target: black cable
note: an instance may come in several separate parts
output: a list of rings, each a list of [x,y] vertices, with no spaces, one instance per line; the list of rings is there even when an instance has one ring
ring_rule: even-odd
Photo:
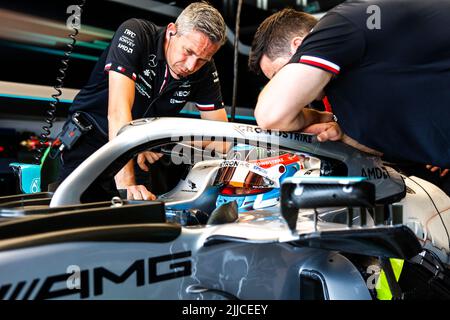
[[[238,75],[238,57],[239,53],[238,51],[239,43],[240,23],[240,19],[242,4],[243,0],[239,0],[238,3],[237,9],[235,29],[234,54],[234,70],[233,89],[232,100],[230,120],[233,122],[235,121],[235,113],[236,103]]]
[[[54,100],[50,102],[50,108],[46,112],[47,116],[45,120],[46,124],[42,128],[42,132],[40,136],[40,145],[37,149],[34,158],[37,164],[41,164],[42,154],[46,148],[47,143],[51,132],[51,129],[56,118],[56,107],[60,102],[59,98],[62,94],[61,90],[63,86],[64,82],[63,83],[68,67],[68,63],[76,43],[76,37],[78,34],[78,28],[73,26],[73,32],[69,36],[72,40],[72,42],[67,44],[67,50],[64,54],[64,56],[61,60],[62,67],[58,70],[59,74],[56,78],[57,84],[53,87],[56,92],[51,96]],[[85,4],[86,0],[81,0],[81,4],[78,5],[80,11],[80,15]]]
[[[435,204],[435,203],[430,195],[426,190],[424,187],[423,187],[418,183],[414,180],[409,177],[406,177],[409,179],[422,188],[422,189],[427,195],[431,201],[442,223],[447,235],[448,239],[449,246],[450,248],[450,237],[446,226],[440,212]]]
[[[166,63],[167,67],[180,79],[175,79],[178,80],[182,80],[187,77],[178,74],[170,65],[167,59],[167,58],[166,59]],[[168,57],[167,53],[169,49],[171,41],[171,38],[176,35],[178,31],[174,32],[176,33],[169,33],[169,39],[166,50],[165,51],[165,55],[166,56],[164,57]]]

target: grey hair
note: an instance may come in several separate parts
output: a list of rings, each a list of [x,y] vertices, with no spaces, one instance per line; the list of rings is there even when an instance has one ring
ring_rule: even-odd
[[[178,17],[175,23],[177,30],[181,35],[192,31],[193,30],[204,33],[213,43],[218,43],[222,46],[226,41],[226,26],[223,18],[217,9],[205,2],[195,2],[187,6]]]

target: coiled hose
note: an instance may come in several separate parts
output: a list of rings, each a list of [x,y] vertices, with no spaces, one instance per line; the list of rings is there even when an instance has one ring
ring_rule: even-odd
[[[58,71],[58,74],[56,78],[56,84],[53,88],[55,89],[56,93],[52,94],[53,99],[50,103],[50,106],[46,113],[45,125],[42,128],[42,132],[40,136],[40,144],[35,153],[34,158],[37,164],[41,164],[42,159],[42,155],[47,145],[53,124],[56,118],[56,108],[60,101],[59,97],[62,95],[62,88],[64,83],[64,79],[68,68],[68,64],[76,43],[76,37],[79,32],[78,28],[72,25],[73,31],[68,37],[73,40],[67,44],[67,50],[64,54],[64,56],[61,60],[61,65],[62,65]],[[81,2],[78,6],[81,14],[86,1],[87,0],[81,0]]]

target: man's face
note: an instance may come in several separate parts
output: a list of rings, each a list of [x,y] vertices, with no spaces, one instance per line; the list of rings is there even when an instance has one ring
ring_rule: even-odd
[[[266,55],[264,54],[261,59],[260,62],[260,66],[263,73],[268,79],[272,79],[277,72],[290,61],[290,57],[285,56],[276,58],[277,59],[272,60]]]
[[[182,34],[176,33],[168,29],[167,33],[171,32],[175,35],[166,37],[166,57],[170,70],[172,76],[176,79],[182,78],[194,73],[197,71],[210,60],[220,47],[220,45],[214,43],[203,33],[194,30],[188,33]]]

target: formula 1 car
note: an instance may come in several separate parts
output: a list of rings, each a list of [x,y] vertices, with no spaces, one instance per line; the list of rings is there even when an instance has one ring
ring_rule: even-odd
[[[0,299],[325,299],[371,299],[450,298],[449,253],[450,199],[445,193],[430,183],[416,177],[403,176],[374,156],[366,154],[340,142],[319,143],[314,135],[261,129],[252,125],[185,119],[181,127],[177,118],[139,119],[122,128],[118,136],[89,157],[61,184],[54,194],[48,193],[0,197]],[[156,202],[123,200],[115,194],[104,194],[106,201],[88,202],[90,194],[106,178],[110,179],[132,158],[144,151],[162,152],[175,163],[187,165],[190,170],[172,190],[159,196]]]

